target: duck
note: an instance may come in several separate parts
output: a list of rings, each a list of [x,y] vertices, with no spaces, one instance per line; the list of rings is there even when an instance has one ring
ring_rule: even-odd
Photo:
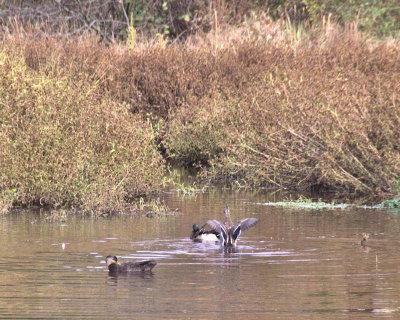
[[[225,222],[223,223],[217,220],[208,220],[205,225],[209,227],[213,230],[220,234],[220,242],[223,247],[235,247],[239,236],[240,236],[241,232],[246,230],[258,223],[260,219],[254,218],[247,218],[239,221],[234,225],[231,219],[229,207],[226,205],[224,209],[225,217]]]
[[[360,245],[363,247],[367,246],[366,245],[367,240],[369,239],[369,234],[365,233],[362,233],[362,240],[360,241]]]
[[[205,230],[205,225],[200,228],[197,224],[193,224],[192,229],[192,231],[189,238],[196,242],[215,242],[219,241],[220,237],[220,233],[219,233],[215,230]]]
[[[152,269],[156,266],[156,262],[150,260],[146,261],[138,262],[127,262],[120,264],[117,257],[112,255],[108,255],[106,258],[106,264],[108,268],[110,274],[114,275],[123,274],[136,273],[151,272]]]

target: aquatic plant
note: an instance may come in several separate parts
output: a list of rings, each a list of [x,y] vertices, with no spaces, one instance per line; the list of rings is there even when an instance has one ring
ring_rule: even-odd
[[[147,217],[152,218],[169,215],[170,214],[174,214],[171,209],[167,206],[165,202],[159,198],[145,200],[142,196],[138,202],[136,202],[136,206],[133,212],[137,214],[142,214],[146,216]]]
[[[194,196],[198,193],[204,192],[206,189],[206,187],[204,186],[199,186],[195,183],[194,183],[191,185],[186,184],[184,183],[174,182],[174,185],[177,186],[177,190],[179,195],[184,196]]]
[[[263,205],[279,207],[288,208],[303,209],[322,210],[345,209],[352,205],[341,203],[343,204],[339,204],[334,202],[328,203],[325,202],[320,199],[318,201],[314,201],[311,199],[303,197],[298,198],[300,199],[295,200],[283,201],[263,203],[257,203]]]
[[[396,198],[383,201],[379,206],[383,208],[396,209],[400,209],[400,197],[398,198]]]
[[[68,219],[68,217],[71,213],[68,210],[64,209],[59,209],[53,210],[55,209],[48,211],[48,214],[45,214],[44,221],[49,222],[65,223]]]

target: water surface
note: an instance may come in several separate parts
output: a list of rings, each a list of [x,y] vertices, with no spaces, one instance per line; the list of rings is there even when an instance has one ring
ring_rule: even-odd
[[[399,239],[400,220],[396,213],[370,209],[323,210],[315,211],[284,209],[256,204],[281,200],[277,195],[264,192],[234,192],[226,190],[212,190],[193,197],[181,197],[173,192],[166,195],[167,204],[181,214],[157,218],[126,216],[95,220],[77,216],[69,217],[65,223],[47,222],[38,212],[19,211],[0,218],[0,319],[265,319],[345,319],[398,318],[400,304]],[[241,234],[236,252],[224,252],[217,243],[193,243],[189,238],[192,223],[202,224],[209,219],[223,220],[223,208],[227,203],[230,207],[233,221],[255,216],[261,223]],[[117,255],[121,261],[139,261],[154,258],[158,263],[152,274],[114,277],[109,277],[103,259],[109,254]],[[371,234],[367,247],[359,246],[362,231]]]

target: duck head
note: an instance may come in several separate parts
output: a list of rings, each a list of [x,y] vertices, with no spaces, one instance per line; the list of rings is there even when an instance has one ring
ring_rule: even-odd
[[[115,256],[110,255],[106,257],[106,264],[108,268],[111,264],[119,264],[118,260],[119,259]]]

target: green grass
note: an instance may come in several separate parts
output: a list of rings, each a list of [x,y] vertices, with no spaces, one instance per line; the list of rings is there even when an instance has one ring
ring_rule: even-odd
[[[259,204],[263,205],[286,208],[301,209],[322,210],[345,209],[349,207],[350,206],[352,205],[347,204],[337,204],[333,202],[332,203],[328,203],[324,202],[321,200],[319,200],[315,202],[311,199],[301,197],[297,200],[293,201],[285,201],[265,203],[261,203]]]
[[[371,209],[400,209],[400,198],[390,199],[392,200],[386,200],[376,205],[361,205],[341,203],[335,203],[333,200],[330,204],[325,202],[320,199],[318,201],[314,201],[310,198],[300,197],[299,199],[292,201],[293,200],[273,202],[263,203],[256,203],[262,205],[278,207],[285,208],[312,210],[325,210],[342,209],[342,210],[350,208]]]
[[[383,208],[394,209],[400,209],[400,198],[393,198],[395,199],[386,200],[382,202],[379,206]]]

